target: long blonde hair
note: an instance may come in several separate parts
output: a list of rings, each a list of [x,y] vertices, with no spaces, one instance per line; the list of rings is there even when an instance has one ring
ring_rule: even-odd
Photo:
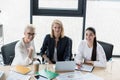
[[[56,19],[56,20],[53,21],[51,27],[51,37],[53,38],[54,37],[54,33],[53,29],[52,29],[54,24],[58,24],[61,28],[61,32],[60,37],[63,38],[64,36],[64,30],[63,25],[61,21]]]

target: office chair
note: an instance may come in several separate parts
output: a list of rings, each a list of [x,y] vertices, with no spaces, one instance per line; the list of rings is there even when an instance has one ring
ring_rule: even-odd
[[[69,42],[70,50],[70,60],[73,60],[72,48],[72,40],[73,39],[69,38]]]
[[[15,46],[18,41],[15,41],[13,42],[2,46],[1,49],[3,60],[4,65],[11,65],[12,62],[14,58],[15,54]]]
[[[113,46],[114,48],[113,44],[108,43],[100,41],[97,42],[103,47],[103,48],[105,52],[107,61],[108,61],[112,58]]]

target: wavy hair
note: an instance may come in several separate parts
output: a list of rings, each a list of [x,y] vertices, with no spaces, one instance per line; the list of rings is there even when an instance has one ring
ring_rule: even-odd
[[[54,24],[58,24],[61,28],[61,32],[60,37],[63,38],[64,36],[64,30],[63,25],[61,21],[56,19],[56,20],[53,21],[51,27],[51,37],[53,38],[54,37],[54,33],[53,29],[52,29]]]

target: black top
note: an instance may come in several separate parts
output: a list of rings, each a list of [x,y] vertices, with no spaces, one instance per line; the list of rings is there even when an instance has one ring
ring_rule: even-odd
[[[63,61],[70,60],[72,53],[71,54],[72,46],[72,40],[69,38],[65,36],[63,38],[59,38],[59,40],[57,44],[57,60],[59,61]],[[55,42],[55,38],[53,38],[49,35],[51,34],[46,35],[46,36],[43,43],[41,50],[40,55],[46,54],[49,59],[54,63],[53,58],[54,54]]]

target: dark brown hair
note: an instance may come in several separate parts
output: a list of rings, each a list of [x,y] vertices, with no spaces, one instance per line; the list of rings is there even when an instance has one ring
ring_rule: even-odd
[[[97,46],[97,42],[96,37],[95,37],[93,43],[93,48],[91,58],[92,61],[96,61],[97,53],[97,48],[96,50]],[[96,32],[94,28],[93,27],[89,27],[85,30],[88,31],[86,30],[92,31],[94,35],[96,35]]]

